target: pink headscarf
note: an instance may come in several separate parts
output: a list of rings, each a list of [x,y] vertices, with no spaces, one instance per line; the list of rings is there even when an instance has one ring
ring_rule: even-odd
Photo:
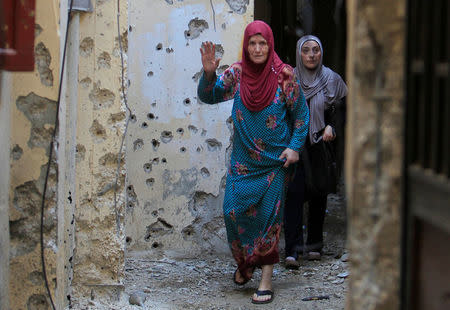
[[[278,77],[283,69],[286,65],[280,59],[274,50],[274,39],[272,31],[269,25],[262,21],[257,20],[247,25],[244,33],[244,37],[242,55],[242,59],[239,63],[242,68],[242,72],[240,86],[240,95],[244,105],[251,111],[260,111],[269,105],[274,98],[278,85]],[[248,52],[248,45],[250,37],[257,34],[262,35],[267,42],[269,47],[269,51],[267,61],[263,64],[256,64],[251,61]]]

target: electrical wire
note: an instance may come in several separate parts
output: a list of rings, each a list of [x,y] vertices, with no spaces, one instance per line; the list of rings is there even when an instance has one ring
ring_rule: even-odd
[[[117,237],[121,236],[120,235],[120,217],[119,212],[117,206],[117,199],[118,181],[120,173],[121,158],[124,142],[128,128],[129,123],[132,112],[128,104],[127,97],[125,92],[124,73],[124,62],[122,41],[122,37],[120,31],[120,0],[117,0],[117,26],[118,40],[120,52],[121,64],[121,89],[123,100],[125,106],[128,111],[128,115],[121,141],[119,151],[117,157],[117,167],[114,188],[114,209],[116,220],[116,229]]]
[[[51,139],[48,159],[43,191],[42,196],[41,206],[40,229],[40,235],[41,257],[42,268],[43,276],[47,293],[51,303],[52,309],[56,310],[52,297],[49,286],[46,269],[45,262],[44,239],[44,220],[45,200],[52,157],[53,155],[54,142],[56,137],[56,133],[59,125],[59,111],[63,78],[64,76],[65,62],[67,46],[68,37],[68,33],[73,5],[73,0],[70,0],[70,6],[68,14],[65,37],[61,69],[58,90],[56,113],[55,119],[54,130]]]

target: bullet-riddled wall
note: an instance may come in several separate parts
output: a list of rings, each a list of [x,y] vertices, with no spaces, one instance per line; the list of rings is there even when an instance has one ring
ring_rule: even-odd
[[[50,147],[50,143],[55,121],[59,79],[60,53],[59,31],[60,9],[56,1],[36,0],[36,11],[30,13],[35,15],[35,36],[34,40],[35,68],[34,72],[22,72],[3,74],[9,81],[8,99],[3,93],[1,105],[9,105],[10,145],[3,144],[3,147],[10,150],[9,162],[10,170],[9,211],[8,209],[10,238],[9,243],[9,309],[24,309],[49,308],[50,304],[44,284],[41,265],[40,244],[40,228],[41,201]],[[53,156],[46,197],[43,227],[46,267],[50,290],[54,292],[56,286],[57,222],[57,179],[58,167]],[[7,90],[2,87],[2,92]]]
[[[246,25],[253,20],[253,1],[210,0],[170,1],[152,1],[138,0],[129,3],[128,98],[133,115],[127,136],[126,159],[127,175],[126,192],[127,196],[125,233],[128,250],[133,251],[150,250],[149,254],[195,255],[201,251],[226,252],[227,248],[222,216],[222,202],[227,160],[231,142],[232,126],[230,119],[231,101],[215,105],[207,105],[199,101],[196,94],[198,81],[202,73],[202,67],[199,49],[203,41],[213,41],[216,45],[216,56],[222,58],[219,68],[219,73],[240,58],[243,31]]]

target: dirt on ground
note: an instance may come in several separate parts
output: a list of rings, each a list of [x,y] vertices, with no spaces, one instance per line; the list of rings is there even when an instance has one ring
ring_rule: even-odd
[[[127,257],[126,266],[125,294],[115,303],[98,300],[89,300],[79,301],[75,309],[184,309],[235,310],[260,309],[300,309],[337,310],[345,308],[345,299],[349,275],[348,254],[345,250],[345,213],[344,200],[341,195],[329,195],[324,237],[325,245],[322,257],[319,261],[300,260],[300,266],[298,270],[287,270],[284,265],[284,256],[280,257],[281,262],[275,265],[273,279],[274,299],[272,303],[264,305],[255,305],[251,303],[251,296],[257,288],[261,275],[261,270],[257,269],[252,280],[244,286],[238,286],[231,280],[236,266],[231,256],[212,256],[195,258],[175,259],[151,259],[142,255]],[[283,253],[283,241],[280,245],[280,253]],[[307,298],[312,300],[302,300]]]

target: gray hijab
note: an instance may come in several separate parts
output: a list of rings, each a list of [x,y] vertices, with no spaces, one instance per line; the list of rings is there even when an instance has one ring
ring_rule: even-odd
[[[296,60],[296,67],[294,70],[296,76],[299,80],[306,100],[309,100],[310,119],[309,126],[309,137],[312,144],[316,143],[322,139],[322,135],[316,134],[326,127],[324,117],[324,113],[326,109],[339,100],[347,95],[347,86],[339,75],[327,67],[322,64],[323,56],[323,50],[321,41],[315,36],[311,35],[307,35],[300,38],[297,43]],[[301,49],[304,43],[311,40],[317,42],[320,48],[322,56],[318,65],[315,70],[309,70],[303,65],[301,57]]]

